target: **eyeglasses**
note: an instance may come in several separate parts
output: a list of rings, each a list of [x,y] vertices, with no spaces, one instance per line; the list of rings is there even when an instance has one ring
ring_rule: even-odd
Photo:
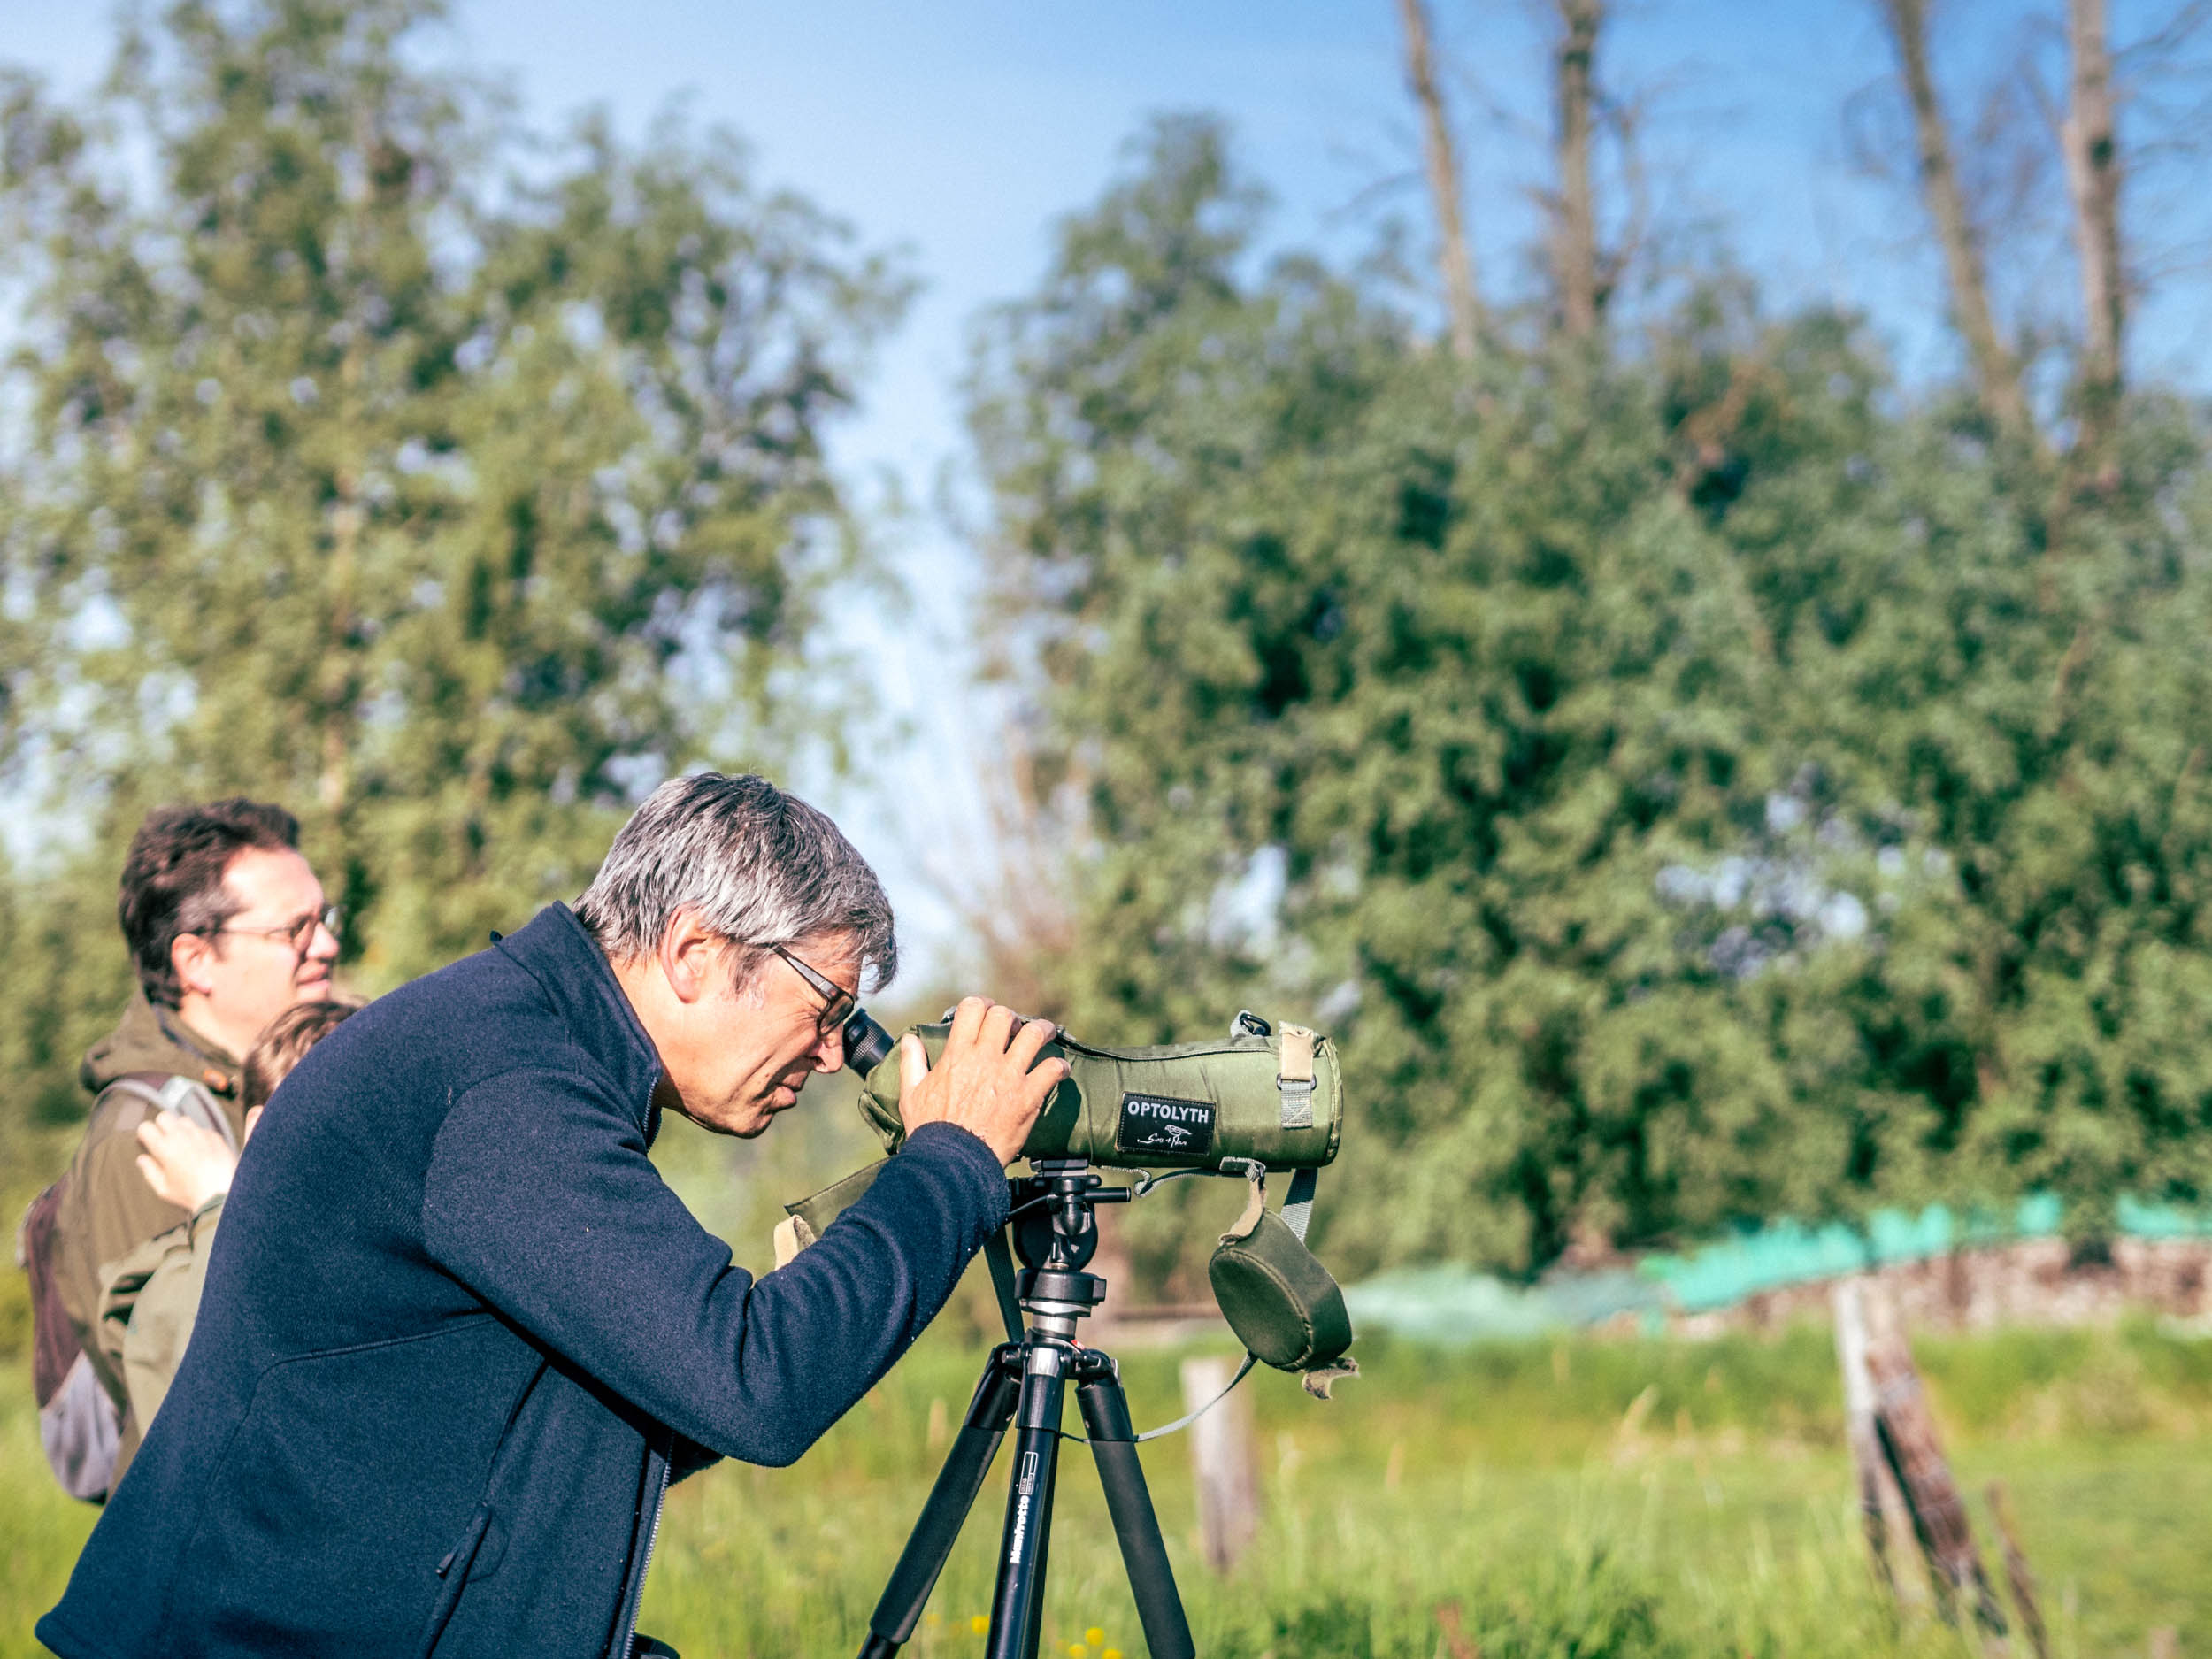
[[[795,971],[825,1002],[818,1016],[818,1029],[823,1037],[841,1027],[857,1006],[857,995],[836,985],[784,947],[771,945],[770,949]]]
[[[232,933],[284,940],[295,952],[303,956],[311,948],[318,927],[326,929],[335,938],[340,933],[346,915],[342,906],[333,905],[318,913],[312,913],[276,927],[242,928],[227,926],[212,931],[216,934]]]

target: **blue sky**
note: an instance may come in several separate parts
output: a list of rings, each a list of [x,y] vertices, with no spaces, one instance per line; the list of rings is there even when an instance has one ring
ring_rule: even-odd
[[[927,5],[747,0],[462,0],[427,45],[432,56],[505,74],[540,128],[583,104],[604,104],[632,134],[680,95],[697,120],[733,125],[754,143],[764,180],[796,188],[853,223],[868,243],[903,246],[926,286],[905,326],[882,353],[863,412],[837,435],[839,463],[859,481],[892,472],[923,503],[963,457],[956,390],[967,323],[983,304],[1025,291],[1043,271],[1054,218],[1092,200],[1112,174],[1121,145],[1153,111],[1209,109],[1230,119],[1242,162],[1278,199],[1270,234],[1279,243],[1356,251],[1394,209],[1425,228],[1415,124],[1402,85],[1394,0],[1129,0],[1110,6],[1059,0],[934,0]],[[1625,0],[1608,38],[1601,72],[1647,101],[1647,158],[1663,217],[1713,223],[1778,303],[1820,299],[1864,308],[1916,378],[1948,370],[1935,274],[1909,201],[1851,164],[1843,111],[1887,72],[1888,58],[1867,0]],[[974,710],[941,695],[965,672],[964,605],[973,566],[956,537],[925,512],[884,526],[882,538],[918,595],[911,643],[885,671],[883,697],[919,734],[887,768],[893,802],[847,798],[864,846],[882,864],[922,956],[942,961],[953,923],[925,876],[920,844],[974,826],[961,726]],[[1543,64],[1532,6],[1431,0],[1463,127],[1477,257],[1494,297],[1510,291],[1535,220],[1528,193],[1542,173]],[[104,68],[113,23],[101,7],[0,0],[0,58],[44,72],[62,91],[86,89]],[[2031,5],[1957,0],[1939,11],[1957,118],[1970,116],[1969,89],[2016,54]],[[2203,387],[2193,346],[2205,317],[2201,273],[2189,298],[2147,312],[2136,344],[2143,369]],[[2116,27],[2124,38],[2172,7],[2119,2]]]

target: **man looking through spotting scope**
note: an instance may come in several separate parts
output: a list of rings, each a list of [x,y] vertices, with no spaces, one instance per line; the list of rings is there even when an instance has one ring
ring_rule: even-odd
[[[555,903],[514,936],[371,1004],[311,1051],[288,1080],[242,1156],[211,1258],[194,1339],[160,1414],[38,1636],[65,1656],[212,1654],[627,1655],[665,1485],[721,1457],[790,1463],[880,1377],[934,1316],[1008,1207],[1004,1175],[1066,1065],[1037,1057],[1052,1028],[971,997],[934,1064],[906,1041],[905,1143],[869,1192],[794,1263],[756,1281],[687,1212],[646,1156],[664,1110],[745,1137],[796,1102],[810,1076],[843,1064],[841,1025],[865,979],[887,979],[897,956],[890,908],[873,873],[827,818],[757,778],[703,774],[666,783],[637,810],[574,910]]]

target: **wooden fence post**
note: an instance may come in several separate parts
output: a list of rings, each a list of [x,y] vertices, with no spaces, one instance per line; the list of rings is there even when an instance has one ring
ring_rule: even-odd
[[[1252,1541],[1258,1525],[1259,1492],[1249,1394],[1238,1390],[1198,1418],[1189,1429],[1202,1553],[1214,1571],[1225,1573]],[[1194,1410],[1219,1395],[1235,1372],[1235,1363],[1228,1359],[1193,1358],[1181,1362],[1180,1379],[1186,1410]]]
[[[1883,1455],[1901,1487],[1917,1540],[1929,1565],[1939,1604],[1947,1618],[1957,1618],[1956,1598],[1967,1597],[1989,1651],[2002,1652],[2008,1624],[1983,1568],[1962,1501],[1947,1461],[1909,1349],[1886,1308],[1878,1308],[1878,1321],[1869,1335],[1865,1361],[1875,1390],[1875,1424]]]
[[[1838,1281],[1832,1291],[1835,1337],[1845,1400],[1847,1442],[1852,1457],[1863,1524],[1872,1565],[1880,1584],[1895,1599],[1899,1588],[1889,1560],[1886,1509],[1903,1506],[1881,1448],[1875,1419],[1875,1391],[1867,1363],[1868,1340],[1861,1280],[1852,1278]]]

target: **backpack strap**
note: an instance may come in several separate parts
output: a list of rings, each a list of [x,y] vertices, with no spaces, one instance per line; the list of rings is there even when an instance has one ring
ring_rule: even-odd
[[[219,1136],[234,1153],[239,1150],[239,1137],[208,1088],[196,1079],[180,1074],[147,1071],[125,1074],[114,1079],[102,1093],[102,1099],[119,1092],[142,1100],[157,1111],[177,1113]]]

